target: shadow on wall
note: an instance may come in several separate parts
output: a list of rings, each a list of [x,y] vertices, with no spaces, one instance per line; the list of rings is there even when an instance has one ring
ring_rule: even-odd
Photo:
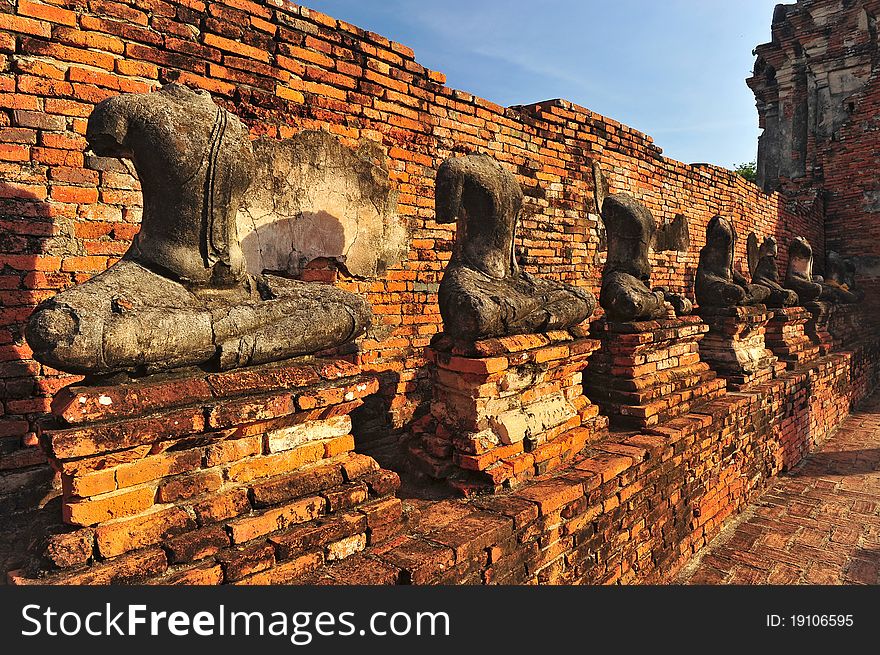
[[[248,270],[275,273],[286,276],[302,271],[308,263],[318,258],[329,258],[344,266],[345,261],[345,234],[343,225],[340,219],[325,211],[321,210],[316,212],[303,212],[294,218],[281,218],[258,227],[244,236],[241,241],[242,250],[248,263]]]
[[[338,268],[345,268],[345,237],[343,225],[339,219],[325,210],[315,212],[303,212],[295,218],[282,218],[260,226],[242,238],[242,248],[251,271],[257,270],[308,281],[317,281],[332,284]],[[351,412],[352,426],[356,452],[368,454],[376,458],[383,467],[399,470],[402,464],[399,437],[394,428],[396,423],[393,402],[398,393],[400,374],[394,371],[376,372],[379,382],[378,392],[364,399],[364,404]],[[340,354],[340,350],[323,351],[322,355]],[[265,266],[255,267],[255,262],[261,262]]]
[[[393,371],[384,371],[376,373],[379,380],[379,391],[365,398],[363,404],[351,413],[352,430],[355,440],[355,451],[373,456],[383,467],[398,471],[401,464],[401,454],[398,445],[398,436],[391,437],[394,421],[392,405],[400,380],[400,375]]]
[[[37,535],[44,523],[40,516],[56,519],[58,509],[35,512],[59,492],[54,473],[37,444],[35,425],[48,409],[51,398],[58,389],[78,379],[35,362],[23,335],[24,326],[35,305],[73,283],[73,274],[59,272],[58,257],[47,252],[60,231],[47,202],[23,185],[0,182],[0,319],[0,400],[3,409],[0,419],[0,516],[4,522],[20,521]],[[14,566],[14,553],[21,553],[20,544],[7,541],[13,534],[18,541],[23,533],[5,529],[0,534],[0,572]],[[17,512],[27,512],[19,520],[8,516]]]

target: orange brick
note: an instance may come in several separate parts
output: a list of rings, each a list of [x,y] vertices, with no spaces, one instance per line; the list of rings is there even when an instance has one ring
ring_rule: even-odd
[[[211,523],[229,519],[249,511],[250,507],[247,490],[243,488],[236,488],[211,497],[193,506],[193,508],[200,525],[206,525]]]
[[[276,455],[263,456],[242,460],[230,466],[227,472],[227,477],[230,481],[239,482],[245,482],[290,471],[323,458],[324,454],[324,446],[322,442],[311,442],[292,450],[283,452]]]
[[[155,544],[171,536],[195,528],[195,523],[183,508],[172,507],[155,511],[144,515],[121,521],[115,521],[96,528],[96,540],[99,552],[104,557],[112,557],[145,546]]]
[[[260,515],[238,519],[227,524],[234,544],[238,545],[260,536],[285,529],[293,525],[318,518],[324,511],[326,501],[322,497],[315,496],[301,499],[280,507],[268,510]]]
[[[22,15],[47,21],[76,27],[77,21],[75,12],[49,5],[37,4],[23,0],[18,0],[18,13]]]
[[[116,470],[116,477],[119,488],[123,488],[145,482],[158,480],[164,477],[195,470],[200,467],[202,454],[200,449],[167,453],[150,456],[133,463],[119,465]]]
[[[329,458],[345,452],[353,451],[355,447],[354,438],[351,434],[324,441],[325,451],[324,457]]]
[[[369,456],[357,453],[351,453],[342,463],[342,467],[346,480],[350,482],[355,480],[374,471],[378,471],[380,467],[376,460]]]
[[[67,476],[63,476],[63,480],[65,488],[72,495],[83,497],[94,496],[116,490],[115,470],[109,469],[102,471],[81,475]]]
[[[294,584],[323,565],[324,561],[323,552],[319,551],[305,554],[277,565],[271,568],[234,582],[235,585],[261,585]]]
[[[539,505],[541,514],[545,515],[583,496],[584,492],[583,485],[564,481],[549,481],[536,484],[516,492],[517,497],[529,499]]]
[[[27,145],[17,144],[11,144],[5,143],[0,145],[0,160],[9,161],[20,161],[25,162],[30,160],[30,149]]]
[[[87,526],[93,525],[117,518],[129,516],[139,513],[153,506],[155,495],[155,489],[151,487],[139,487],[92,498],[88,500],[64,503],[63,512],[65,522],[76,525]]]
[[[246,457],[258,455],[262,454],[263,439],[261,435],[236,439],[231,439],[223,441],[219,443],[210,445],[206,450],[206,466],[210,467],[242,459]]]
[[[34,19],[7,14],[0,14],[0,30],[34,35],[49,38],[51,35],[51,27],[48,23]]]
[[[195,474],[175,477],[161,484],[158,490],[157,498],[160,503],[171,503],[196,497],[219,489],[223,482],[223,478],[219,471],[204,471]]]
[[[448,357],[441,355],[438,358],[438,365],[442,368],[463,373],[485,374],[499,372],[508,368],[508,359],[504,357],[478,358],[470,358],[455,356]]]
[[[223,578],[223,571],[221,565],[212,562],[208,562],[183,569],[176,570],[161,577],[147,580],[145,584],[168,585],[201,586],[222,584]]]
[[[97,202],[98,198],[98,192],[96,188],[69,186],[53,185],[51,189],[51,198],[56,201],[83,204],[89,204]],[[94,270],[102,270],[106,266],[105,261],[100,268]],[[88,270],[86,269],[69,269],[72,270]]]
[[[204,45],[215,47],[226,52],[231,52],[263,62],[268,64],[270,56],[269,53],[263,50],[235,41],[209,33],[205,33],[203,39]]]

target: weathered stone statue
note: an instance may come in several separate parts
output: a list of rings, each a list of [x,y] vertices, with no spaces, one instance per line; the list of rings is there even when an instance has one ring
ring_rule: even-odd
[[[857,288],[855,281],[855,265],[851,259],[845,258],[835,251],[828,251],[825,262],[825,284],[833,289],[837,297],[838,302],[845,303],[853,303],[858,302],[864,298],[864,292]]]
[[[587,291],[559,282],[536,278],[521,270],[515,260],[514,241],[523,195],[516,178],[487,155],[468,155],[448,159],[438,168],[436,179],[436,217],[438,222],[457,222],[457,232],[452,254],[439,288],[439,305],[445,333],[454,339],[471,340],[489,337],[563,329],[573,326],[589,317],[596,307],[595,298]]]
[[[59,369],[88,375],[124,372],[138,374],[200,364],[226,369],[278,360],[343,344],[360,335],[370,322],[369,308],[362,298],[327,285],[247,274],[234,220],[238,206],[252,179],[253,155],[246,131],[237,118],[214,103],[208,93],[171,83],[155,93],[116,96],[98,104],[89,119],[86,139],[97,155],[131,158],[141,182],[144,202],[141,229],[120,261],[95,278],[60,293],[36,308],[25,333],[37,359]]]
[[[778,246],[776,239],[772,236],[766,237],[759,247],[756,234],[752,231],[748,238],[748,255],[749,267],[753,284],[763,286],[770,290],[770,294],[765,302],[768,306],[776,308],[798,305],[798,296],[794,291],[784,288],[780,283],[777,264]]]
[[[812,273],[813,259],[812,249],[808,241],[802,237],[795,237],[789,242],[788,265],[784,286],[796,292],[802,304],[818,299],[823,291],[822,286]]]
[[[653,289],[649,288],[651,269],[648,254],[655,232],[655,222],[649,210],[628,194],[616,194],[606,197],[602,209],[602,219],[606,229],[608,246],[608,254],[602,277],[600,303],[610,321],[619,322],[638,321],[667,317],[667,301],[671,304],[678,315],[689,314],[693,307],[688,299],[660,288]]]
[[[829,258],[829,268],[837,278],[836,283],[829,283],[821,276],[813,274],[813,258],[812,249],[808,241],[802,237],[794,237],[790,243],[789,248],[789,263],[786,277],[785,286],[796,291],[802,304],[815,300],[833,303],[852,303],[858,301],[858,296],[840,285],[840,277],[847,275],[846,270],[840,270],[845,265],[837,263],[834,257]]]
[[[737,235],[734,226],[726,219],[717,215],[710,220],[707,228],[706,245],[701,249],[695,282],[695,292],[697,303],[700,307],[723,307],[758,304],[762,303],[770,296],[770,290],[766,287],[750,283],[733,268],[733,258]]]

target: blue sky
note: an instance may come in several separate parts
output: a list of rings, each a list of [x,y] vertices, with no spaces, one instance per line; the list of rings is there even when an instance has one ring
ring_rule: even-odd
[[[506,106],[562,97],[651,135],[667,156],[689,163],[706,162],[729,167],[755,159],[758,131],[754,97],[743,80],[751,74],[754,46],[770,40],[770,26],[775,0],[403,0],[302,0],[304,5],[413,47],[420,64],[447,74],[447,84]]]

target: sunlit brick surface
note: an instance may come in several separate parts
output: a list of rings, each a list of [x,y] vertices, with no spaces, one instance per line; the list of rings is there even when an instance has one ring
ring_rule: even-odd
[[[680,581],[692,584],[732,583],[737,584],[880,584],[880,394],[876,394],[854,413],[818,452],[808,457],[803,464],[774,483],[756,504],[748,508],[739,522],[725,530],[709,548],[702,560],[684,570]]]

